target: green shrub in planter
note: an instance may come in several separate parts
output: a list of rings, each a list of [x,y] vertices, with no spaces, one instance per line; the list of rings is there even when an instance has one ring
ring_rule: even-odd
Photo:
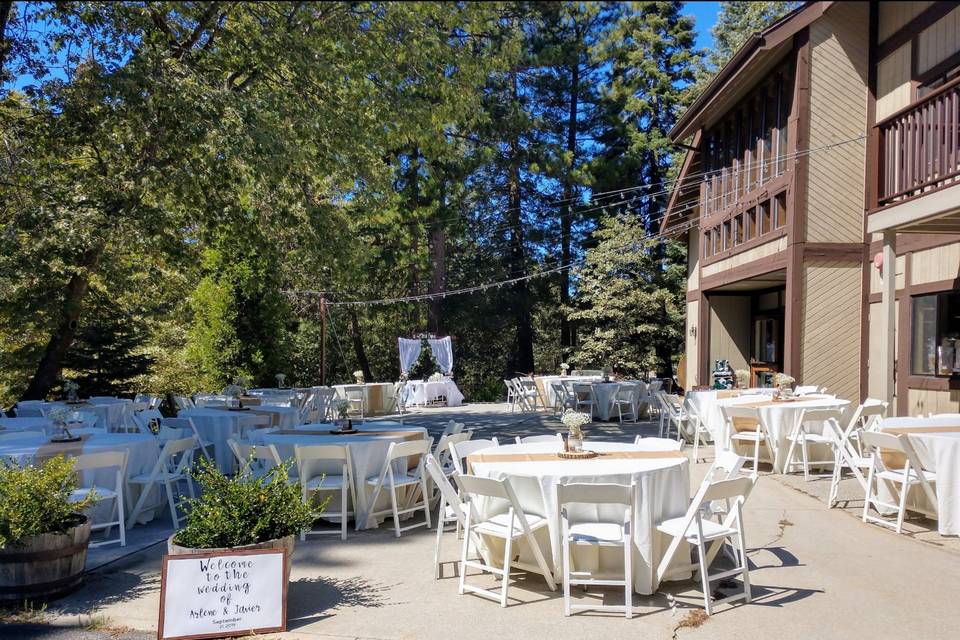
[[[187,501],[187,515],[186,526],[174,536],[173,542],[177,545],[197,549],[229,548],[260,543],[296,534],[313,524],[321,512],[302,501],[300,487],[288,481],[289,462],[271,469],[264,475],[258,477],[251,471],[249,462],[233,477],[226,476],[212,463],[202,458],[193,474],[201,489],[200,497]]]
[[[6,466],[0,463],[0,548],[14,544],[23,539],[46,533],[63,533],[83,520],[82,512],[97,502],[94,492],[89,492],[81,501],[70,502],[70,495],[78,486],[73,460],[57,455],[40,466]]]

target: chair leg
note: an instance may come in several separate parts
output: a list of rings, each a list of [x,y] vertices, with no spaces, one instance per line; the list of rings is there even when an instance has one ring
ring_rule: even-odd
[[[347,524],[348,502],[348,478],[346,474],[342,475],[341,500],[341,541],[347,541]]]
[[[902,532],[902,526],[905,514],[905,510],[906,500],[910,485],[906,482],[902,482],[900,489],[900,496],[897,521],[896,526],[896,533],[899,534]]]
[[[565,532],[562,542],[563,597],[564,599],[564,615],[569,617],[571,615],[570,596],[570,563],[569,552],[570,554],[569,542]]]
[[[512,508],[510,511],[510,524],[508,528],[508,534],[505,543],[505,548],[503,562],[503,572],[501,588],[501,608],[506,608],[507,604],[507,597],[509,585],[512,544],[514,527],[513,523],[514,521]]]
[[[435,567],[435,579],[440,579],[441,575],[441,569],[440,556],[442,537],[444,526],[444,519],[445,503],[442,497],[439,502],[439,508],[437,516],[437,533],[435,545],[434,563]]]
[[[401,537],[401,532],[399,522],[399,518],[397,502],[396,491],[393,481],[392,474],[391,476],[390,489],[391,507],[395,531],[395,537]]]
[[[127,529],[132,528],[141,512],[146,501],[154,486],[153,482],[140,485],[142,487],[140,495],[133,509],[132,509],[130,518],[127,524]]]
[[[749,575],[749,567],[746,552],[746,545],[745,541],[744,528],[742,524],[742,512],[737,519],[737,525],[738,531],[737,540],[739,549],[740,561],[740,565],[742,568],[742,578],[744,587],[745,599],[745,603],[750,603],[752,598],[752,593]],[[741,509],[741,505],[738,505],[737,509]]]
[[[808,446],[805,438],[803,434],[801,434],[801,448],[803,463],[804,481],[809,483],[809,461]]]
[[[702,539],[698,539],[698,555],[702,586],[706,612],[708,616],[712,614],[712,607],[710,587],[708,572],[708,566],[706,562],[706,549]]]
[[[754,454],[753,459],[753,471],[754,475],[758,475],[759,471],[758,470],[759,458],[760,440],[758,436],[755,440]]]
[[[431,517],[428,500],[427,485],[426,477],[421,474],[421,480],[423,507],[427,529],[431,528]],[[438,527],[442,530],[442,515],[437,519]]]
[[[124,502],[123,498],[125,493],[123,484],[122,482],[118,484],[117,491],[117,495],[115,502],[118,511],[119,531],[120,541],[121,547],[126,547],[126,542],[125,533],[126,529],[125,525]]]
[[[874,476],[874,468],[872,463],[868,473],[868,475],[864,503],[862,514],[862,520],[865,524],[867,521],[869,508],[872,501],[872,492]]]
[[[626,535],[623,540],[624,548],[624,565],[625,569],[624,573],[625,587],[625,616],[628,620],[633,617],[632,597],[633,591],[632,558],[632,544],[630,536]],[[632,522],[630,526],[634,526]]]
[[[165,481],[164,483],[174,529],[179,530],[179,520],[176,512],[176,508],[170,481]]]
[[[458,593],[463,596],[465,590],[465,586],[466,564],[469,551],[471,519],[471,513],[472,509],[468,507],[466,515],[466,521],[464,526],[465,534],[461,554],[460,571]]]

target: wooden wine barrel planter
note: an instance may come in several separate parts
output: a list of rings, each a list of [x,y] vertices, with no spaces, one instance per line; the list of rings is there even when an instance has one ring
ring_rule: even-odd
[[[295,546],[296,536],[292,535],[259,543],[228,548],[218,548],[196,549],[177,545],[174,541],[175,533],[168,538],[168,555],[184,555],[264,549],[286,549],[287,553],[284,573],[285,581],[289,581],[292,559]]]
[[[14,544],[0,548],[0,601],[47,600],[62,596],[77,588],[82,580],[90,537],[90,522],[85,516],[78,516],[77,525],[61,533],[47,533],[25,538]]]

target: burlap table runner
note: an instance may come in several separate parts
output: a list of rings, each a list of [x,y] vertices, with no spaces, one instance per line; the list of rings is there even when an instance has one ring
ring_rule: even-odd
[[[34,456],[34,463],[38,465],[42,464],[48,460],[60,455],[67,457],[75,457],[81,454],[85,443],[90,438],[90,434],[82,434],[79,442],[59,443],[49,442],[40,446]]]
[[[281,429],[273,432],[273,435],[282,435],[286,436],[299,435],[319,436],[342,435],[373,436],[391,436],[400,437],[404,440],[413,440],[424,439],[424,433],[420,431],[408,430],[380,431],[360,431],[350,434],[342,434],[332,433],[331,430]]]
[[[786,401],[765,400],[754,402],[740,403],[731,406],[738,408],[760,408],[774,406],[790,406],[801,405],[807,402],[817,400],[829,400],[834,398],[823,395],[809,395],[800,397],[796,400]],[[747,418],[733,418],[733,427],[736,432],[755,432],[757,428],[757,421]]]
[[[960,433],[960,425],[953,426],[949,425],[934,426],[899,427],[894,427],[883,429],[882,432],[897,435],[921,434],[924,433]],[[880,453],[881,460],[887,469],[903,469],[906,465],[907,461],[906,457],[902,452],[881,448]]]
[[[738,397],[741,395],[740,391],[732,390],[718,390],[716,394],[716,399],[726,399]]]
[[[579,460],[562,458],[556,453],[541,452],[543,453],[530,452],[532,453],[474,454],[467,457],[468,470],[472,472],[474,463],[487,463],[506,462],[510,463],[531,462],[566,462]],[[613,452],[599,452],[597,457],[583,459],[578,461],[590,461],[620,459],[647,459],[686,458],[685,454],[680,451],[615,451]]]
[[[379,384],[375,384],[366,386],[367,396],[367,409],[369,414],[379,414],[384,413],[384,386]]]

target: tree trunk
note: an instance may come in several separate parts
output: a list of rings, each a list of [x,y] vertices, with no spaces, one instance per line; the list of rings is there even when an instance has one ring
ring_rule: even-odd
[[[561,221],[561,259],[563,265],[569,265],[572,258],[572,213],[575,205],[570,201],[574,194],[573,175],[577,151],[579,81],[579,60],[574,60],[571,66],[566,149],[570,156],[570,164],[564,177],[564,188],[563,197],[568,206],[560,209]],[[574,328],[563,312],[560,317],[561,346],[566,357],[568,350],[575,345]],[[560,271],[560,304],[563,309],[570,303],[570,275],[569,266]]]
[[[348,314],[350,319],[352,340],[354,348],[355,354],[366,381],[372,381],[374,380],[365,351],[362,339],[362,336],[357,313],[354,307],[348,305]]]
[[[6,29],[10,16],[13,4],[13,0],[4,0],[0,2],[0,78],[4,77],[4,69],[7,55],[10,45],[6,35]]]
[[[436,293],[444,291],[446,271],[445,265],[446,233],[442,227],[438,226],[431,230],[429,241],[429,247],[431,258],[432,268],[430,288],[430,293]],[[443,332],[442,319],[442,300],[438,298],[428,301],[428,327],[429,331],[439,336]]]
[[[60,376],[64,357],[74,341],[79,325],[84,299],[88,291],[90,277],[97,270],[102,253],[102,247],[96,247],[86,253],[77,271],[73,274],[66,287],[57,325],[51,335],[42,358],[22,398],[26,400],[44,400]]]
[[[511,228],[510,239],[510,256],[511,278],[527,276],[525,259],[524,236],[522,222],[522,198],[520,180],[520,150],[518,141],[514,138],[509,146],[508,207]],[[516,326],[516,338],[513,367],[514,371],[526,373],[534,371],[533,336],[530,296],[527,281],[515,282],[513,303]],[[517,78],[515,73],[512,79],[513,98],[518,99]]]

